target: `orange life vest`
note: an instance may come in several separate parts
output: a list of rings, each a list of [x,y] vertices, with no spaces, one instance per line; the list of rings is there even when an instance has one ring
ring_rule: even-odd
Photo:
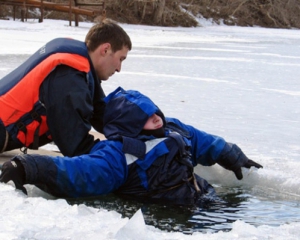
[[[26,148],[33,144],[33,149],[37,148],[34,143],[38,138],[48,132],[48,127],[46,123],[46,112],[39,99],[39,90],[40,86],[44,80],[55,67],[59,65],[66,65],[86,73],[90,73],[90,64],[87,55],[87,50],[84,43],[76,40],[59,38],[53,40],[44,46],[19,67],[2,79],[0,81],[0,120],[6,128],[13,140],[18,139]]]

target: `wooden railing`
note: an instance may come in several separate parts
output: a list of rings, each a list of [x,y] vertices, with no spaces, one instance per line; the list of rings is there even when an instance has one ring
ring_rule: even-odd
[[[69,13],[69,25],[72,26],[72,14],[74,14],[75,26],[79,26],[79,15],[84,15],[94,17],[101,15],[105,15],[105,0],[100,0],[96,3],[89,3],[88,1],[84,2],[81,0],[69,0],[64,3],[55,3],[43,0],[0,0],[0,4],[5,5],[13,5],[13,15],[14,21],[16,18],[16,11],[19,7],[21,11],[21,22],[27,20],[27,16],[28,8],[31,7],[39,8],[41,13],[39,20],[39,22],[43,22],[44,16],[44,10],[51,10]],[[87,7],[94,7],[92,9]]]

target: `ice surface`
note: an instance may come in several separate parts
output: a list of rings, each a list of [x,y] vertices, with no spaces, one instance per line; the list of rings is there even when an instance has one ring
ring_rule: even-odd
[[[232,173],[217,166],[209,168],[197,167],[196,171],[212,183],[227,186],[239,186],[252,189],[259,194],[277,196],[281,195],[288,199],[300,199],[300,180],[299,176],[300,162],[300,134],[299,127],[300,85],[299,81],[300,71],[300,37],[299,30],[292,30],[219,26],[204,23],[202,28],[165,28],[123,24],[124,29],[129,33],[133,42],[133,50],[129,53],[128,58],[123,64],[121,73],[115,74],[109,81],[102,83],[106,94],[120,86],[127,89],[136,89],[151,97],[167,116],[176,117],[202,130],[224,137],[228,141],[237,143],[249,157],[263,165],[263,169],[243,170],[244,180],[237,181]],[[164,232],[145,224],[140,210],[131,219],[123,218],[117,212],[91,208],[85,205],[70,205],[64,200],[55,200],[34,189],[29,189],[31,196],[27,197],[8,184],[0,184],[0,239],[201,239],[300,239],[300,220],[276,227],[264,225],[255,227],[242,221],[235,221],[230,232],[206,233],[195,233],[191,235]],[[69,27],[66,21],[45,20],[42,24],[33,19],[26,22],[0,20],[0,79],[20,64],[31,54],[50,40],[56,37],[71,37],[83,41],[87,31],[91,27],[92,23],[80,23],[80,27]]]

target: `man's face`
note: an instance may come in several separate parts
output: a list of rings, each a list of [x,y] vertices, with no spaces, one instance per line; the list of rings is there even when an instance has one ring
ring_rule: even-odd
[[[154,114],[147,120],[146,124],[145,124],[143,129],[146,130],[155,130],[160,128],[163,127],[163,121],[161,117],[156,114]]]
[[[122,63],[126,58],[129,50],[127,47],[123,47],[121,50],[114,52],[112,50],[110,44],[106,44],[101,50],[102,51],[98,50],[101,57],[96,57],[93,63],[94,67],[99,79],[102,80],[106,80],[116,72],[120,72]]]

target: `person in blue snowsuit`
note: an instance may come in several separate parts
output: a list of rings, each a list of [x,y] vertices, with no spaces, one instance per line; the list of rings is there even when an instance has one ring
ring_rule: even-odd
[[[189,202],[194,201],[208,194],[214,193],[214,189],[206,180],[194,173],[194,167],[199,164],[206,166],[210,166],[216,163],[233,172],[238,179],[242,179],[242,167],[249,168],[253,166],[259,168],[263,166],[247,158],[237,145],[226,142],[223,138],[201,131],[174,118],[167,118],[155,104],[146,96],[137,91],[131,90],[126,91],[120,87],[105,98],[106,106],[104,117],[104,126],[103,130],[107,140],[96,143],[89,154],[74,157],[46,156],[29,154],[16,156],[3,164],[0,182],[14,181],[16,188],[26,191],[23,184],[33,184],[45,191],[57,197],[70,198],[93,197],[114,192],[123,195],[154,199],[180,200]]]

